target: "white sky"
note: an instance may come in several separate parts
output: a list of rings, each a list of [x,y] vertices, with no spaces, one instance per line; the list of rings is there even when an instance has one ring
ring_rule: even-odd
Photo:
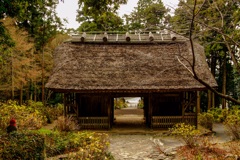
[[[67,19],[68,23],[69,24],[65,24],[66,28],[74,28],[74,29],[78,28],[80,24],[75,20],[77,12],[76,11],[78,7],[78,0],[64,0],[64,4],[63,2],[59,2],[58,6],[57,7],[57,12],[59,17],[63,19]],[[122,5],[120,8],[119,13],[120,17],[125,14],[130,14],[133,9],[133,8],[137,6],[137,0],[128,0],[128,1],[127,5]],[[162,0],[162,1],[166,7],[171,9],[172,8],[176,8],[179,0]]]

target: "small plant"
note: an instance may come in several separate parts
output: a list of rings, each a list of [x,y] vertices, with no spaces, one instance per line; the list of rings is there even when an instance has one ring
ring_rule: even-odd
[[[196,142],[198,138],[200,133],[199,130],[197,130],[195,126],[183,123],[179,123],[177,124],[172,128],[170,128],[170,131],[172,135],[175,135],[180,137],[186,144],[188,146],[192,148],[192,147],[196,146]]]
[[[56,129],[60,131],[71,131],[76,130],[80,127],[79,126],[77,122],[74,118],[75,117],[70,116],[64,117],[66,116],[63,116],[59,117],[56,123],[55,129]]]
[[[200,114],[199,113],[198,120],[199,124],[207,129],[209,129],[211,132],[213,128],[214,117],[212,113],[210,112],[205,112]]]

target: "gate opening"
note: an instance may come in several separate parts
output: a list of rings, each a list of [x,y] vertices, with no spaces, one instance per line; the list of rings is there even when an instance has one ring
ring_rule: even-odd
[[[114,111],[113,113],[114,117],[113,128],[142,128],[146,126],[144,112],[144,98],[142,97],[115,97],[114,100]]]

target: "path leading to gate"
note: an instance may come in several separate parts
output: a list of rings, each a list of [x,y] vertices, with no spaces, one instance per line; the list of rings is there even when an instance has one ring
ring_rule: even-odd
[[[155,131],[148,129],[144,126],[143,114],[139,111],[133,113],[133,110],[125,110],[123,111],[117,111],[115,115],[116,121],[115,127],[109,132],[110,138],[110,142],[109,151],[113,156],[115,160],[157,160],[161,159],[168,160],[175,160],[174,155],[176,152],[176,148],[184,144],[184,143],[178,139],[172,136],[166,135],[167,131]],[[213,139],[213,143],[220,143],[225,142],[230,140],[229,136],[226,134],[224,126],[221,124],[214,124],[213,129],[216,133]],[[130,112],[132,114],[126,114]]]

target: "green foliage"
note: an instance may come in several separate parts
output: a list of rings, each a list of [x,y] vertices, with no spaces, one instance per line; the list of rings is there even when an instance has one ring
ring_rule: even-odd
[[[82,0],[79,0],[78,5],[79,3],[79,8],[77,12],[78,12],[76,20],[81,23],[81,25],[78,30],[81,31],[109,31],[120,30],[123,23],[122,19],[118,16],[116,11],[120,6],[120,4],[122,4],[126,3],[126,0],[117,1],[117,0],[110,1],[106,0],[102,1]]]
[[[107,151],[109,145],[109,141],[108,136],[107,134],[96,134],[94,133],[86,139],[87,141],[82,143],[84,144],[83,146],[79,148],[78,152],[73,154],[70,154],[68,158],[71,159],[107,159],[113,159],[109,153]]]
[[[129,15],[125,15],[127,23],[127,26],[128,30],[135,30],[139,29],[148,30],[152,30],[163,29],[164,26],[166,22],[163,21],[168,19],[167,18],[169,10],[165,8],[162,1],[160,0],[139,0],[138,2],[138,6],[134,8],[134,11]]]
[[[91,132],[64,132],[54,131],[43,129],[37,131],[17,132],[9,134],[11,135],[5,134],[1,135],[0,146],[0,159],[44,159],[47,157],[51,157],[56,156],[62,154],[67,154],[71,152],[78,152],[75,154],[69,154],[69,158],[76,159],[83,159],[87,158],[94,159],[105,159],[101,157],[108,157],[107,149],[109,145],[109,139],[107,134],[103,134]],[[81,154],[84,153],[84,155]]]
[[[179,123],[177,124],[173,127],[169,129],[172,135],[175,135],[179,137],[185,142],[187,146],[192,147],[196,146],[196,143],[200,133],[200,131],[195,128],[197,127],[187,124],[183,123]]]
[[[39,159],[41,160],[45,158],[45,145],[44,137],[41,135],[35,133],[29,132],[14,132],[8,135],[7,134],[1,135],[0,148],[0,159],[6,159],[10,160],[17,159],[21,160],[22,159]]]
[[[108,135],[107,134],[103,134],[91,132],[68,132],[50,131],[52,132],[48,133],[47,134],[45,130],[44,133],[46,140],[46,153],[47,157],[57,156],[56,155],[69,153],[74,151],[78,153],[71,155],[71,154],[68,156],[74,159],[84,159],[82,153],[88,153],[87,157],[92,157],[92,159],[102,159],[98,157],[101,155],[105,155],[106,154],[109,143]]]
[[[226,118],[224,122],[225,127],[226,127],[228,132],[232,137],[233,140],[238,139],[239,141],[240,137],[240,111],[239,106],[235,106],[235,107],[232,108],[234,109],[229,110]]]
[[[208,114],[212,114],[215,122],[219,122],[224,124],[227,129],[228,133],[232,136],[233,139],[240,139],[240,111],[239,106],[234,106],[230,109],[226,109],[214,108],[208,112],[210,113]]]
[[[7,101],[9,102],[0,104],[1,108],[0,113],[0,127],[3,131],[9,125],[9,121],[13,116],[17,121],[17,126],[18,130],[33,129],[38,129],[42,127],[42,125],[46,124],[47,122],[47,118],[46,114],[48,111],[48,114],[52,113],[52,118],[55,118],[62,114],[63,109],[62,105],[57,106],[59,107],[53,108],[43,107],[43,106],[42,102],[35,102],[31,101],[27,102],[30,104],[26,105],[18,105],[16,101]]]
[[[210,130],[211,132],[213,128],[214,117],[212,113],[210,112],[203,112],[205,113],[200,113],[198,116],[198,123],[202,126]]]
[[[125,97],[121,97],[119,98],[115,98],[114,101],[114,108],[117,109],[127,108],[127,104],[124,98]]]
[[[74,117],[70,116],[64,117],[66,116],[62,116],[60,117],[59,117],[56,123],[55,129],[57,129],[59,131],[73,131],[79,129],[78,123]]]
[[[63,105],[61,104],[56,104],[55,106],[51,106],[45,107],[42,102],[36,102],[29,100],[28,102],[27,100],[27,105],[31,107],[32,108],[34,108],[34,110],[38,110],[39,111],[44,115],[45,115],[47,119],[47,123],[52,123],[52,121],[57,119],[59,116],[63,115]]]
[[[211,114],[212,114],[214,119],[214,122],[223,122],[225,120],[226,116],[226,115],[222,113],[225,113],[226,109],[216,108],[210,108],[212,109],[207,112]]]
[[[139,99],[139,101],[137,105],[138,108],[141,109],[144,107],[144,101],[141,97],[141,99]]]

